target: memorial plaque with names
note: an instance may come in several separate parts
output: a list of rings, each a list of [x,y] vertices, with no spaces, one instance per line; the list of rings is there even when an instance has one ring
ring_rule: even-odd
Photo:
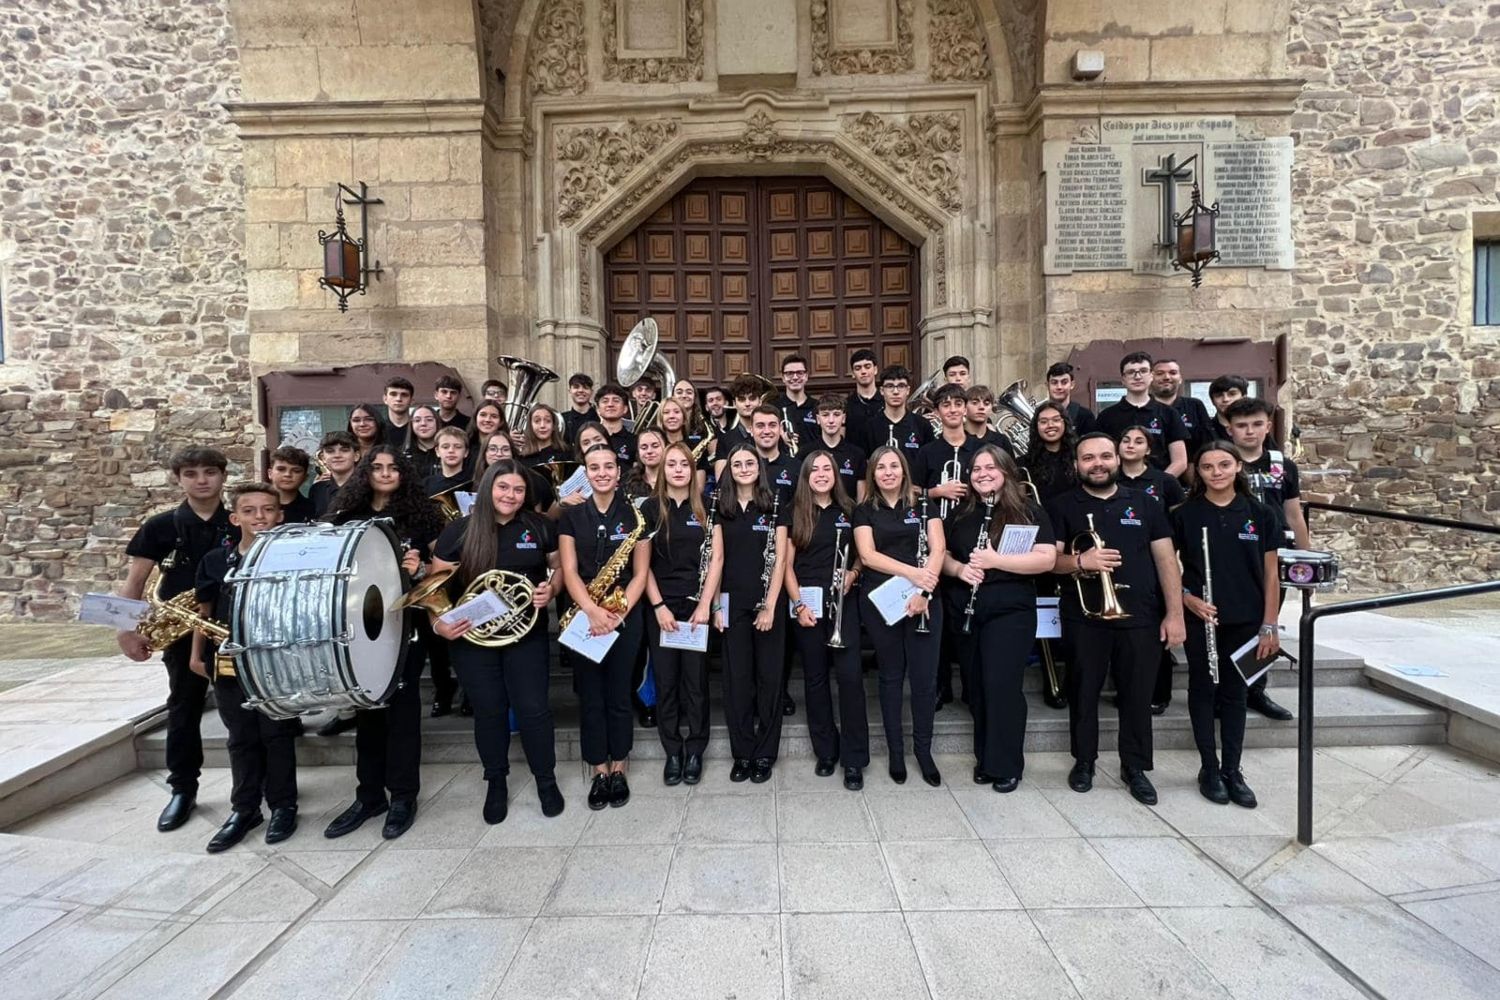
[[[1289,136],[1262,140],[1207,143],[1207,187],[1210,202],[1217,197],[1220,210],[1215,237],[1221,266],[1260,267],[1287,269],[1294,267],[1294,247],[1291,230],[1291,171],[1294,142]]]
[[[1044,269],[1049,273],[1077,271],[1129,269],[1130,250],[1127,235],[1132,190],[1127,148],[1109,145],[1063,144],[1054,163],[1048,156],[1047,189],[1049,212],[1049,241],[1046,248]]]

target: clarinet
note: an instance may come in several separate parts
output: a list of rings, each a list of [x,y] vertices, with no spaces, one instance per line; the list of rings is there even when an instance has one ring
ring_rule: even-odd
[[[983,519],[974,549],[975,552],[989,546],[989,525],[996,498],[992,496],[985,499]],[[978,593],[983,580],[972,585],[970,594],[966,605],[962,633],[966,635],[971,634],[972,619],[975,609]]]
[[[779,491],[773,491],[773,508],[771,514],[770,525],[763,553],[763,568],[761,576],[762,595],[754,609],[757,614],[766,609],[776,556],[775,524],[779,513]]]
[[[1211,683],[1218,685],[1220,678],[1219,661],[1215,622],[1211,620],[1204,620],[1209,673]],[[1203,600],[1209,604],[1213,604],[1213,592],[1208,527],[1203,527],[1202,532],[1202,551],[1204,562],[1204,575]]]
[[[700,552],[700,560],[698,568],[697,585],[695,592],[691,599],[695,605],[701,600],[711,562],[713,538],[712,533],[715,526],[716,509],[719,498],[719,490],[717,486],[711,495],[704,532],[704,538]]]
[[[832,649],[845,649],[846,645],[842,638],[842,625],[844,606],[844,585],[847,572],[848,546],[842,542],[842,526],[836,526],[834,563],[827,601],[833,601],[832,634],[826,646]]]
[[[928,500],[925,491],[919,500],[919,524],[917,544],[917,566],[924,567],[927,557],[927,545]],[[914,632],[920,634],[926,634],[930,633],[928,612],[924,611],[920,617]],[[926,591],[922,591],[923,596],[930,599],[931,595]]]

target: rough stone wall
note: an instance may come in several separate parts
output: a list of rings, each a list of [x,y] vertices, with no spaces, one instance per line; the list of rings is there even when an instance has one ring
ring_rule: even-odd
[[[1500,503],[1496,451],[1500,421],[1500,328],[1472,327],[1472,248],[1475,226],[1497,211],[1499,126],[1495,81],[1500,78],[1500,5],[1466,0],[1353,0],[1337,3],[1296,0],[1288,48],[1291,72],[1309,80],[1292,123],[1298,146],[1293,178],[1298,271],[1295,306],[1308,320],[1292,352],[1298,423],[1305,429],[1307,489],[1343,502],[1442,517],[1494,522]],[[1496,547],[1451,532],[1379,523],[1355,529],[1349,520],[1322,516],[1314,520],[1315,540],[1342,550],[1351,584],[1366,589],[1391,583],[1412,586],[1487,576],[1500,568]]]
[[[253,459],[242,253],[243,207],[238,142],[220,105],[237,93],[236,50],[224,0],[50,0],[0,0],[0,245],[8,249],[7,351],[0,369],[0,616],[64,617],[83,591],[105,588],[123,570],[125,541],[143,512],[159,508],[173,496],[163,464],[173,449],[191,442],[226,447],[237,472]]]

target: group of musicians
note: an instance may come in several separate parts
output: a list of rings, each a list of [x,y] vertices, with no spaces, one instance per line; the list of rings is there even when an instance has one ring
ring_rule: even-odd
[[[1270,441],[1272,410],[1236,375],[1212,382],[1213,413],[1183,391],[1177,363],[1133,352],[1120,362],[1125,397],[1096,415],[1073,398],[1074,369],[1053,364],[1042,402],[970,384],[968,360],[951,357],[914,402],[912,373],[860,350],[851,357],[852,393],[810,397],[806,359],[785,359],[780,392],[768,378],[743,375],[724,387],[602,385],[580,373],[569,378],[567,411],[530,402],[508,426],[504,384],[491,382],[472,416],[457,409],[463,385],[446,375],[423,405],[409,380],[391,379],[381,406],[356,406],[345,429],[323,435],[316,459],[291,446],[273,451],[266,480],[225,487],[226,459],[216,449],[186,448],[171,459],[183,503],[144,522],[130,544],[125,596],[139,599],[151,569],[160,568],[162,598],[192,589],[204,618],[225,621],[233,572],[258,534],[288,521],[390,519],[411,580],[442,573],[449,606],[491,569],[521,575],[530,585],[536,623],[499,645],[471,642],[477,624],[458,612],[416,611],[415,651],[386,706],[332,718],[319,732],[356,729],[355,800],[324,831],[335,839],[384,813],[383,836],[400,837],[415,821],[420,775],[420,669],[431,662],[435,716],[448,713],[460,686],[488,786],[482,816],[491,824],[507,818],[510,736],[518,730],[544,816],[562,813],[548,684],[553,646],[544,611],[555,602],[567,632],[587,638],[558,645],[579,703],[581,755],[593,769],[589,809],[625,806],[637,721],[653,723],[665,752],[664,783],[699,783],[710,741],[709,650],[720,658],[731,781],[767,782],[777,763],[793,658],[800,661],[816,773],[859,791],[871,759],[861,648],[873,648],[889,778],[908,780],[903,713],[911,715],[911,751],[923,782],[942,784],[933,748],[934,715],[954,699],[953,664],[974,723],[974,781],[1010,793],[1023,778],[1027,663],[1044,663],[1048,704],[1069,709],[1074,791],[1091,790],[1098,751],[1098,708],[1106,676],[1115,681],[1121,780],[1137,800],[1152,805],[1152,719],[1171,700],[1172,646],[1185,645],[1201,794],[1217,803],[1257,804],[1240,768],[1247,703],[1278,719],[1291,715],[1248,686],[1232,655],[1250,643],[1261,660],[1278,650],[1277,547],[1308,542],[1294,463]],[[270,815],[266,842],[284,841],[297,827],[294,741],[301,721],[275,721],[247,708],[233,666],[201,631],[163,651],[169,678],[167,761],[172,795],[157,828],[179,828],[194,808],[203,753],[198,727],[210,685],[229,735],[233,809],[207,849],[231,848]],[[1061,640],[1038,642],[1038,594],[1060,597]],[[120,633],[123,651],[141,661],[151,654],[139,633]],[[444,500],[459,492],[473,494],[465,515]],[[640,705],[643,674],[654,682],[654,705]]]

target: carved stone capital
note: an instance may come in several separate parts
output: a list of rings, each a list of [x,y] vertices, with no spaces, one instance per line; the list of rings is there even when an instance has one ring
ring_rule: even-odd
[[[596,205],[638,165],[677,135],[680,127],[678,119],[645,120],[628,119],[621,127],[593,126],[556,129],[555,137],[556,161],[563,171],[557,185],[558,220],[565,224],[575,222]]]
[[[956,213],[961,206],[962,154],[962,129],[960,115],[952,111],[901,116],[883,116],[869,111],[843,118],[843,132],[851,140],[871,153],[890,170],[950,213]]]

